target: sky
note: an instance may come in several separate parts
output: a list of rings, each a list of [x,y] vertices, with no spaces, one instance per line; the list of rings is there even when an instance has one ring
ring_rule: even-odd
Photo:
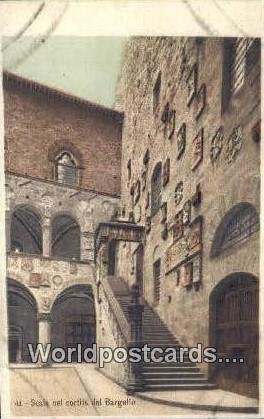
[[[3,58],[4,68],[18,74],[87,99],[93,102],[101,104],[105,106],[112,107],[115,100],[115,89],[121,66],[122,50],[126,39],[121,37],[65,36],[51,36],[43,42],[42,38],[36,37],[25,37],[19,41],[15,41],[4,51]],[[13,40],[6,37],[5,42],[9,42]],[[33,49],[32,53],[27,53],[28,49]],[[37,49],[32,48],[32,45],[37,45]]]

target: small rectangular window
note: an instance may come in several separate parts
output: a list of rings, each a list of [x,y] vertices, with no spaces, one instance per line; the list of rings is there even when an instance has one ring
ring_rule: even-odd
[[[157,304],[159,303],[160,299],[160,286],[161,268],[161,259],[159,258],[153,265],[153,270],[154,288],[154,303]]]

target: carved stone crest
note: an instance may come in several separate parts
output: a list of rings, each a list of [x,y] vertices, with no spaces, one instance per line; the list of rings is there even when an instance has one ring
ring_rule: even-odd
[[[134,209],[134,219],[136,223],[139,223],[141,219],[141,207],[139,204],[135,206]]]
[[[185,202],[183,206],[183,225],[188,225],[190,223],[191,213],[191,201],[189,200]]]
[[[198,133],[194,139],[192,145],[192,170],[195,170],[200,163],[201,163],[203,156],[203,140],[204,132],[203,127]]]
[[[39,288],[41,284],[42,280],[41,275],[40,273],[31,272],[29,278],[29,287],[34,288]]]
[[[141,181],[142,186],[140,187],[142,187],[142,191],[143,191],[147,188],[146,187],[147,171],[145,169],[142,173],[141,177],[142,179],[142,183]]]
[[[180,182],[176,185],[175,192],[175,202],[176,206],[179,205],[183,198],[183,183],[182,181]]]
[[[177,148],[178,152],[177,157],[179,159],[181,157],[185,150],[186,144],[186,125],[187,124],[183,123],[178,131],[177,136]]]
[[[173,229],[173,242],[175,242],[182,238],[184,232],[183,221],[183,211],[178,212],[175,217],[175,222],[172,229]]]
[[[134,201],[135,205],[139,200],[140,198],[141,189],[141,185],[139,180],[138,179],[135,185],[134,197]]]
[[[55,287],[58,288],[62,285],[63,281],[62,277],[59,275],[55,275],[52,279],[52,281]]]
[[[196,120],[198,120],[202,114],[205,108],[206,104],[206,85],[204,84],[202,84],[199,89],[197,93],[197,109]]]
[[[47,312],[48,311],[50,310],[51,299],[49,297],[45,296],[41,298],[41,303],[40,305],[42,310]]]
[[[151,230],[151,217],[147,216],[149,217],[146,217],[145,224],[145,228],[147,235]]]
[[[243,135],[242,131],[242,127],[240,125],[235,128],[234,129],[227,141],[226,155],[228,163],[231,163],[236,160],[237,156],[241,150],[243,137],[241,136]]]
[[[223,146],[224,135],[223,131],[223,127],[220,127],[215,134],[211,141],[210,154],[211,162],[213,163],[217,160],[221,153]]]
[[[33,260],[28,258],[23,258],[21,261],[21,269],[28,272],[32,272],[33,270]]]
[[[163,187],[164,187],[168,184],[170,177],[170,158],[167,158],[163,166]]]
[[[167,202],[163,202],[161,206],[161,223],[165,223],[167,220]]]
[[[188,90],[187,95],[187,106],[190,106],[193,100],[196,95],[197,91],[197,83],[198,75],[197,66],[198,65],[194,64],[191,69],[186,79],[187,89]]]

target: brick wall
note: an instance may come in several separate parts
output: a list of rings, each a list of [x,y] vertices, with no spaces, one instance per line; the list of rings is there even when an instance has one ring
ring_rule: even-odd
[[[80,166],[80,187],[116,195],[120,194],[121,137],[121,115],[115,112],[98,107],[88,106],[56,96],[52,90],[47,89],[43,92],[36,92],[38,85],[30,85],[30,83],[25,86],[23,80],[19,83],[20,78],[10,78],[4,79],[5,132],[5,156],[6,170],[19,174],[46,179],[54,179],[54,159],[57,152],[63,148],[72,152]]]

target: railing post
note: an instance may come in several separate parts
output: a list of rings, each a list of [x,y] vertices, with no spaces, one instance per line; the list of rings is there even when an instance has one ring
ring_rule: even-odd
[[[138,284],[134,284],[131,289],[132,295],[131,303],[128,307],[129,320],[130,326],[130,344],[128,350],[132,347],[137,348],[142,348],[142,337],[142,321],[144,306],[139,303],[140,293]],[[127,392],[132,395],[136,391],[143,389],[142,368],[142,361],[135,363],[129,363],[129,375],[128,379]]]

